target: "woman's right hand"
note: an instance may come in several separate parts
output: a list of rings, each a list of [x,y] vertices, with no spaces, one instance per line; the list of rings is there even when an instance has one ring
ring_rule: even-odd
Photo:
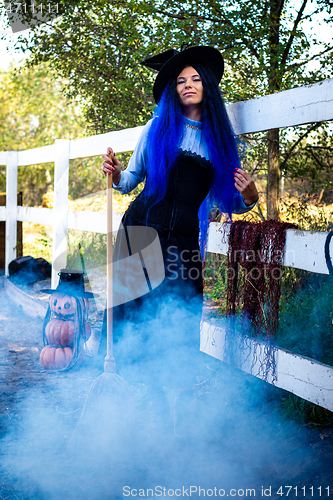
[[[103,162],[101,167],[104,174],[106,176],[111,173],[113,174],[112,180],[115,185],[118,185],[120,181],[121,175],[122,166],[120,161],[116,158],[115,154],[110,146],[107,150],[107,155],[103,155],[102,157],[104,161]]]

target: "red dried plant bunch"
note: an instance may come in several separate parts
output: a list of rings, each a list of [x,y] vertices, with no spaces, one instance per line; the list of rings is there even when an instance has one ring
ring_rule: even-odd
[[[259,223],[248,222],[240,220],[232,223],[229,236],[228,264],[227,303],[227,314],[234,315],[239,311],[251,321],[255,336],[262,333],[274,339],[278,326],[278,317],[284,249],[287,229],[298,229],[294,224],[280,222],[276,220],[270,220]]]

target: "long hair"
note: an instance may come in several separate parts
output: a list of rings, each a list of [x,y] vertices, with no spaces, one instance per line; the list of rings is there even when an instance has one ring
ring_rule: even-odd
[[[240,167],[240,163],[235,138],[221,93],[214,75],[208,68],[198,64],[193,66],[201,76],[204,90],[202,105],[202,116],[203,136],[207,145],[209,156],[213,169],[213,176],[210,192],[206,199],[201,206],[199,212],[202,255],[206,244],[209,211],[215,203],[222,212],[228,213],[230,218],[235,199],[241,196],[234,186],[234,175],[235,169]],[[156,195],[157,200],[163,199],[166,191],[168,177],[178,154],[184,132],[182,110],[176,88],[176,78],[172,78],[168,83],[157,106],[154,111],[152,123],[148,133],[146,155],[147,153],[147,181],[145,191],[147,196]]]
[[[158,201],[162,199],[166,192],[167,182],[170,172],[179,153],[179,145],[181,144],[183,136],[183,117],[181,108],[176,90],[176,82],[171,80],[167,85],[158,104],[154,109],[152,123],[148,132],[146,152],[147,164],[147,179],[145,189],[146,196],[156,195]]]

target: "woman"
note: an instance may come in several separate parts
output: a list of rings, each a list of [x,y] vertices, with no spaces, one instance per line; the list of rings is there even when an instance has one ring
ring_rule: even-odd
[[[115,317],[117,326],[124,319],[119,333],[123,336],[124,325],[130,321],[132,325],[155,318],[167,302],[169,306],[169,314],[163,318],[172,318],[175,314],[175,303],[184,307],[190,315],[195,311],[200,311],[203,290],[202,269],[199,247],[199,224],[201,252],[204,256],[209,212],[213,204],[217,204],[220,210],[229,214],[246,212],[254,206],[258,199],[258,193],[251,176],[241,169],[235,141],[218,85],[223,73],[223,59],[219,51],[210,47],[192,47],[179,52],[171,50],[150,58],[143,62],[146,66],[159,70],[153,90],[157,105],[152,118],[145,126],[128,166],[124,171],[112,148],[108,149],[111,159],[105,154],[102,169],[105,175],[113,173],[113,187],[123,194],[130,191],[146,178],[146,183],[142,192],[131,204],[123,218],[124,231],[118,236],[115,251],[115,260],[121,261],[124,256],[124,241],[130,242],[129,229],[135,227],[149,227],[157,231],[163,254],[165,275],[163,283],[141,298],[118,307]],[[173,353],[168,357],[172,367],[169,372],[175,371],[179,388],[179,378],[185,383],[191,361],[184,355],[179,362],[171,363],[176,351],[171,346],[194,346],[198,350],[200,313],[194,322],[187,324],[186,316],[178,317],[173,323],[183,323],[175,336],[170,334],[176,327],[169,328],[163,340],[169,347],[163,351]],[[144,339],[149,343],[155,334],[146,334]],[[145,248],[147,241],[141,241],[141,249]],[[145,359],[150,357],[152,351],[148,349]],[[186,367],[179,376],[179,366]]]

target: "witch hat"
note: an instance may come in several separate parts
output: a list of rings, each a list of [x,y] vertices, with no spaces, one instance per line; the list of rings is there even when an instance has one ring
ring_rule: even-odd
[[[56,289],[41,289],[40,292],[52,294],[56,292],[65,294],[72,295],[89,299],[92,298],[96,295],[90,292],[86,292],[84,286],[84,275],[83,271],[68,269],[61,269],[59,275],[59,283]]]
[[[220,52],[215,48],[207,46],[195,46],[179,51],[175,49],[170,49],[154,56],[148,58],[141,62],[145,66],[158,71],[153,90],[154,100],[158,103],[168,82],[173,78],[176,78],[185,66],[194,66],[198,64],[202,65],[211,70],[218,84],[221,80],[224,70],[224,61]]]

